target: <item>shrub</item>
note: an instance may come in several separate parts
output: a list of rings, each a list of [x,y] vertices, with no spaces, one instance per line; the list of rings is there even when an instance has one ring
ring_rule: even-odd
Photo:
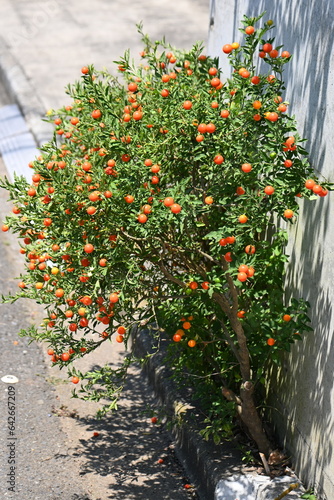
[[[20,277],[19,292],[3,299],[9,301],[28,297],[46,306],[47,318],[42,327],[32,327],[20,334],[49,344],[52,363],[68,367],[73,383],[81,382],[77,396],[105,401],[105,410],[114,408],[126,371],[134,356],[124,357],[124,366],[114,371],[109,365],[95,372],[82,373],[74,368],[76,358],[86,356],[104,342],[127,342],[133,326],[154,323],[169,336],[172,355],[168,358],[177,376],[182,372],[182,382],[196,387],[197,392],[208,405],[204,436],[213,435],[216,441],[231,432],[232,416],[236,411],[260,450],[268,455],[271,446],[263,430],[261,418],[255,403],[255,390],[263,383],[269,361],[278,362],[281,350],[286,350],[309,329],[308,304],[299,297],[286,302],[284,291],[287,233],[283,227],[296,221],[301,200],[323,197],[332,186],[318,180],[310,164],[294,119],[286,113],[288,104],[284,99],[283,67],[292,59],[289,53],[276,46],[267,33],[274,27],[270,21],[257,28],[260,17],[243,19],[243,44],[233,43],[222,48],[233,69],[231,78],[223,79],[217,60],[203,55],[200,43],[187,52],[176,50],[163,41],[152,43],[138,25],[145,46],[142,56],[145,63],[135,67],[128,52],[116,63],[126,85],[105,71],[98,72],[91,66],[83,68],[80,81],[67,89],[74,103],[48,115],[55,128],[53,139],[41,148],[41,155],[30,164],[34,171],[31,184],[19,176],[12,183],[5,179],[1,181],[14,204],[14,214],[6,218],[6,226],[18,235],[26,262],[26,273]]]

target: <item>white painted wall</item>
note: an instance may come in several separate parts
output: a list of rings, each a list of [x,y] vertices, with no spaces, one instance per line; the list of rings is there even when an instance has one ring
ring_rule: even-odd
[[[304,341],[294,348],[291,356],[285,360],[278,385],[278,389],[273,397],[280,412],[274,418],[283,443],[292,455],[297,472],[306,484],[315,486],[320,498],[334,500],[334,338],[333,334],[334,318],[333,312],[334,294],[334,192],[325,198],[320,198],[314,202],[303,201],[298,222],[291,234],[289,249],[292,263],[288,266],[286,283],[294,296],[300,296],[310,301],[312,322],[314,333],[306,334]],[[326,178],[334,183],[334,0],[211,0],[211,22],[208,47],[210,55],[221,56],[221,67],[227,72],[226,58],[220,49],[224,44],[240,40],[239,23],[244,14],[255,16],[266,10],[264,20],[273,19],[276,26],[274,31],[277,45],[284,44],[284,48],[294,55],[285,72],[286,91],[285,98],[290,102],[289,113],[296,116],[301,135],[308,139],[306,146],[315,169]]]

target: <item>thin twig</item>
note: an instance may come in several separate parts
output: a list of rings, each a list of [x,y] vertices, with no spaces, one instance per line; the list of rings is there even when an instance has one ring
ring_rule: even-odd
[[[190,377],[194,378],[201,379],[209,378],[215,376],[220,376],[237,366],[237,364],[233,364],[228,369],[218,372],[216,372],[205,375],[202,376],[190,373],[186,371],[184,373]]]
[[[228,343],[238,362],[240,363],[240,359],[238,350],[227,328],[223,320],[220,320],[220,323],[224,332],[225,337]]]
[[[272,476],[271,475],[270,469],[268,463],[264,454],[260,452],[259,454],[264,467],[265,471],[268,476]]]
[[[196,249],[197,252],[207,259],[219,266],[223,268],[224,270],[224,268],[219,261],[215,259],[206,253],[199,249]]]
[[[293,483],[277,497],[273,500],[280,500],[287,495],[294,489],[298,488],[299,487],[299,483]]]
[[[186,288],[187,286],[184,282],[173,276],[165,267],[163,263],[162,258],[158,264],[158,265],[160,269],[166,278],[183,288]]]
[[[140,238],[129,235],[128,233],[123,230],[120,230],[121,234],[125,236],[126,238],[136,241],[140,242],[145,241],[147,241],[147,238]]]

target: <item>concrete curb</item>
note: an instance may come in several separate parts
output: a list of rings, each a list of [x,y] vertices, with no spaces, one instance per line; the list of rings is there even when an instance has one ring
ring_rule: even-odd
[[[182,395],[170,378],[171,372],[165,367],[164,358],[165,346],[168,341],[160,340],[159,352],[155,349],[150,332],[146,329],[141,329],[134,332],[135,344],[135,355],[140,358],[144,358],[148,354],[152,354],[142,368],[144,373],[162,405],[167,409],[167,413],[172,417],[177,416],[182,411],[185,424],[172,426],[172,433],[177,444],[180,458],[189,475],[193,480],[200,498],[204,500],[273,500],[284,492],[292,484],[299,483],[298,487],[289,493],[289,498],[299,499],[305,491],[295,475],[276,478],[272,480],[268,477],[245,472],[243,467],[241,454],[231,442],[225,442],[220,445],[215,445],[200,438],[196,424],[192,421],[187,420],[187,409],[191,408],[194,412],[194,407],[189,405],[189,400],[186,393]]]
[[[228,442],[217,446],[200,438],[197,427],[187,419],[187,411],[190,407],[186,398],[187,394],[179,394],[170,378],[171,373],[164,364],[164,346],[167,342],[162,339],[160,351],[155,351],[152,341],[152,337],[148,331],[143,329],[135,331],[135,355],[140,358],[144,358],[148,354],[154,353],[143,366],[144,373],[161,403],[166,409],[171,418],[177,417],[181,412],[186,423],[182,425],[173,425],[172,432],[179,449],[179,456],[186,468],[189,475],[193,480],[199,495],[204,500],[214,499],[216,486],[220,480],[227,479],[236,474],[241,474],[242,464],[241,455],[232,444]]]

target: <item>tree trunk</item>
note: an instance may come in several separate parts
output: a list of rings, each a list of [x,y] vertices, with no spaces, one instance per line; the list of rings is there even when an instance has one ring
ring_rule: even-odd
[[[232,328],[236,335],[237,339],[236,345],[227,330],[223,328],[226,339],[240,366],[240,373],[243,381],[240,392],[240,397],[227,388],[223,388],[222,393],[227,399],[236,403],[238,413],[242,421],[248,430],[250,435],[257,445],[260,453],[261,451],[267,458],[272,450],[271,445],[263,428],[262,421],[256,407],[254,399],[254,384],[250,381],[252,372],[250,355],[247,344],[247,339],[243,329],[242,325],[237,316],[238,304],[238,293],[233,283],[228,279],[231,293],[233,306],[232,307],[226,302],[226,298],[220,294],[214,292],[213,297],[228,317]]]
[[[263,453],[267,457],[271,454],[272,448],[271,444],[267,437],[262,425],[262,422],[255,405],[254,398],[254,387],[253,383],[248,381],[243,384],[240,393],[240,397],[238,396],[231,390],[226,387],[222,387],[222,395],[229,401],[233,401],[236,405],[238,413],[243,423],[246,427],[251,437],[257,445],[259,452]]]
[[[259,451],[268,457],[272,449],[272,447],[263,428],[262,422],[257,410],[254,399],[254,386],[252,382],[245,382],[242,386],[240,393],[241,403],[238,407],[239,414],[242,421],[246,426],[251,436],[257,444]]]

